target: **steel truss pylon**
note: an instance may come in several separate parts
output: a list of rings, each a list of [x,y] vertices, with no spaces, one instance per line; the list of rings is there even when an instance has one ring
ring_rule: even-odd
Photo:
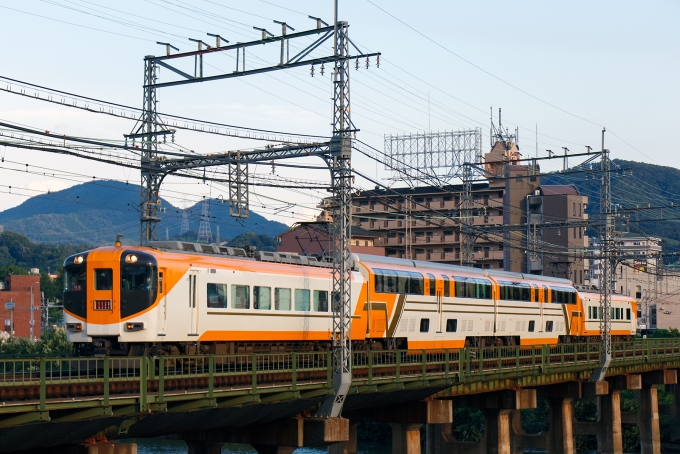
[[[326,159],[330,168],[333,193],[332,243],[333,263],[333,289],[332,293],[333,329],[333,378],[334,396],[327,398],[319,409],[318,416],[329,417],[337,417],[341,415],[343,405],[351,383],[351,290],[352,266],[350,254],[351,200],[352,177],[351,160],[351,135],[355,130],[351,121],[350,110],[349,60],[335,61],[333,77],[334,91],[333,118],[333,135],[330,146],[330,156]],[[349,55],[348,22],[336,22],[335,47],[335,56],[342,57]]]
[[[141,137],[142,143],[140,200],[140,220],[141,224],[140,235],[140,244],[145,245],[149,241],[156,239],[156,226],[160,219],[159,214],[161,202],[159,196],[159,191],[164,175],[156,171],[155,164],[157,159],[159,128],[160,121],[157,112],[157,104],[155,83],[157,78],[157,66],[153,56],[146,56],[145,61],[144,92],[144,99],[142,115],[132,134],[128,135],[133,141]],[[167,131],[160,131],[162,135]]]
[[[463,163],[463,174],[462,178],[463,184],[463,191],[461,195],[460,205],[461,211],[461,265],[466,266],[474,266],[474,251],[475,237],[472,225],[474,221],[472,214],[472,207],[473,203],[472,194],[472,166],[468,163]]]
[[[601,161],[600,214],[604,221],[600,236],[600,293],[599,316],[601,339],[601,359],[600,366],[593,371],[590,380],[595,381],[604,380],[612,358],[611,331],[611,296],[613,289],[616,265],[615,240],[614,236],[615,230],[612,201],[609,150],[604,149],[604,137]]]

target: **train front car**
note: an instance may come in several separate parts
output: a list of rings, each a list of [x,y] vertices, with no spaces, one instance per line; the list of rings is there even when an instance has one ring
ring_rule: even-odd
[[[83,355],[115,355],[144,354],[143,343],[155,340],[147,337],[154,331],[153,326],[157,318],[152,312],[159,296],[159,281],[158,262],[151,250],[120,247],[103,247],[68,257],[64,263],[65,277],[64,304],[64,313],[68,340],[73,342],[77,353]],[[134,342],[120,342],[126,334],[139,332]]]

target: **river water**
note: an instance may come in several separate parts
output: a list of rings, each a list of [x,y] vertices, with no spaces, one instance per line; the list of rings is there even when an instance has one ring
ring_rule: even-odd
[[[184,442],[176,440],[154,439],[130,439],[119,441],[124,442],[136,443],[138,447],[138,454],[187,454],[187,448]],[[368,443],[358,443],[358,454],[391,454],[391,448],[390,444]],[[252,449],[249,445],[231,444],[225,444],[222,450],[222,454],[256,454],[256,451]],[[327,454],[327,449],[300,448],[295,451],[295,454]]]

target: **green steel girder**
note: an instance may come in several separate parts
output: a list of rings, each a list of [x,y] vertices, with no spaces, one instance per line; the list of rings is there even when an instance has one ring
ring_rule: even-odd
[[[186,401],[184,403],[174,404],[169,404],[167,411],[172,412],[179,412],[192,411],[213,408],[217,408],[217,400],[214,398],[201,398],[201,399]]]
[[[260,403],[261,399],[259,395],[248,394],[240,396],[229,398],[223,400],[219,400],[217,404],[217,408],[221,408],[237,406]]]
[[[304,368],[295,361],[278,358],[281,366],[275,370],[244,369],[239,373],[215,371],[213,356],[194,359],[212,364],[207,374],[204,370],[173,375],[157,372],[169,358],[133,358],[126,361],[137,361],[138,374],[112,379],[98,377],[62,380],[53,378],[54,365],[63,360],[36,358],[28,360],[0,359],[0,387],[10,389],[39,387],[40,399],[29,403],[6,401],[0,408],[0,427],[10,427],[40,420],[75,421],[92,417],[107,416],[140,418],[150,413],[170,411],[180,412],[211,408],[222,408],[261,403],[276,403],[299,399],[308,400],[327,396],[332,390],[326,381],[317,380],[322,368]],[[428,388],[435,390],[448,387],[435,395],[443,397],[524,387],[534,387],[588,378],[592,370],[598,366],[597,344],[574,347],[567,345],[551,347],[469,349],[465,350],[356,352],[357,364],[354,369],[356,375],[349,393],[357,394]],[[656,340],[647,339],[615,345],[614,357],[608,375],[639,373],[668,368],[680,369],[680,339]],[[104,395],[83,400],[47,398],[49,386],[104,385]],[[123,382],[133,382],[140,390],[138,397],[111,395],[112,385]],[[172,381],[202,379],[206,387],[190,391],[172,390]],[[267,375],[291,373],[291,381],[287,383],[266,383]],[[238,377],[226,390],[216,383],[218,377]],[[266,354],[248,356],[248,364],[256,364],[260,357],[263,364],[270,364]],[[325,355],[316,355],[315,364],[330,364]],[[104,362],[111,367],[117,360],[104,357]],[[44,379],[41,383],[35,381],[36,374]]]
[[[286,391],[282,392],[264,395],[260,397],[260,403],[275,403],[293,400],[300,399],[300,391]]]
[[[19,425],[41,421],[50,421],[49,412],[45,411],[30,411],[28,412],[7,417],[0,420],[0,428],[14,427]]]
[[[112,406],[95,406],[97,407],[81,410],[71,410],[51,411],[50,416],[52,422],[69,422],[78,421],[102,417],[108,417],[113,416]]]

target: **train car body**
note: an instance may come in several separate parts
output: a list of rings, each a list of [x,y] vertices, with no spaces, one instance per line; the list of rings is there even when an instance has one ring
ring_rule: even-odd
[[[68,338],[84,354],[148,354],[235,353],[296,350],[322,350],[330,348],[332,325],[332,269],[310,257],[262,252],[248,258],[243,250],[182,242],[152,242],[150,247],[103,247],[71,256],[65,262],[64,312]],[[351,338],[357,348],[459,348],[470,346],[554,344],[599,336],[599,320],[593,308],[599,303],[599,295],[578,293],[568,280],[539,276],[366,255],[353,255]],[[629,336],[635,333],[635,305],[627,297],[614,295],[612,309],[614,335]]]

